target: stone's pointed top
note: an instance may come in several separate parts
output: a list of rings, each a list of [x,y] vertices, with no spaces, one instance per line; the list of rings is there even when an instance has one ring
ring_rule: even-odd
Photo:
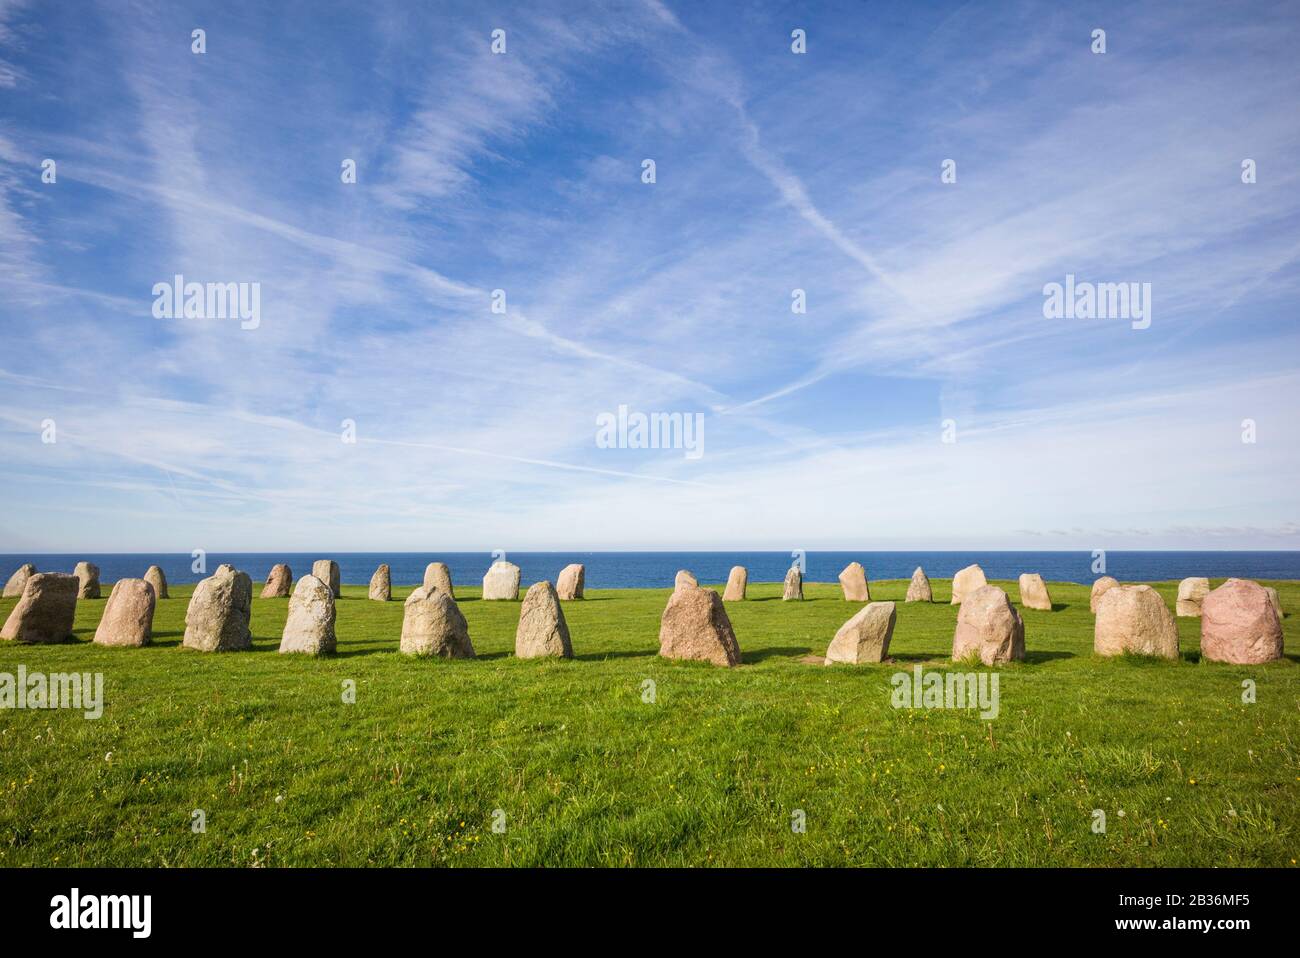
[[[261,598],[282,598],[290,596],[293,586],[292,571],[288,565],[278,564],[271,569],[261,594]]]
[[[987,585],[985,575],[979,564],[972,564],[956,572],[953,578],[951,604],[961,604],[964,600],[965,596]]]
[[[120,579],[114,584],[93,640],[95,644],[108,646],[141,647],[151,643],[152,627],[157,599],[153,585],[144,579]]]
[[[661,618],[660,641],[660,655],[665,658],[707,661],[720,666],[735,666],[741,663],[740,649],[721,598],[715,590],[685,585],[673,591]]]
[[[1157,591],[1146,585],[1123,586],[1115,583],[1098,597],[1094,633],[1094,650],[1097,655],[1112,656],[1125,653],[1174,659],[1179,657],[1178,627],[1175,620]]]
[[[869,602],[870,598],[869,588],[864,567],[860,563],[853,561],[839,575],[838,579],[841,585],[844,599],[848,601]]]
[[[559,598],[565,601],[583,599],[585,587],[585,566],[581,564],[569,564],[562,570],[557,580],[556,588]]]
[[[918,566],[912,575],[905,599],[906,602],[931,602],[933,599],[931,585],[922,568]]]
[[[953,640],[953,661],[963,661],[976,654],[982,663],[989,666],[1016,660],[1023,660],[1025,656],[1025,642],[1023,621],[1004,591],[996,586],[984,585],[967,593],[963,599]]]
[[[674,585],[674,590],[680,589],[685,586],[694,587],[698,586],[698,582],[694,574],[686,570],[679,570],[676,574]]]
[[[306,575],[299,580],[289,601],[288,612],[279,649],[280,653],[301,653],[313,655],[331,654],[336,650],[336,636],[335,632],[336,612],[333,592],[329,585],[314,575]]]
[[[557,592],[549,581],[541,581],[530,586],[522,603],[515,641],[515,653],[518,658],[555,657],[572,658],[573,654],[568,627],[562,610]]]

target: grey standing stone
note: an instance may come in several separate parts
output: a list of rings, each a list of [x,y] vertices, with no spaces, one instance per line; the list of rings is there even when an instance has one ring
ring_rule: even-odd
[[[252,594],[252,581],[246,573],[225,568],[198,583],[194,591],[186,613],[186,626],[182,646],[196,650],[210,652],[239,651],[251,648],[250,618]]]
[[[585,588],[585,566],[581,564],[569,564],[562,570],[557,580],[556,589],[559,598],[565,601],[583,599]]]
[[[886,658],[896,619],[896,606],[894,602],[870,602],[839,628],[827,651],[824,664],[829,665],[837,662],[855,664],[880,663]]]
[[[317,561],[313,564],[312,575],[324,582],[329,586],[335,599],[341,596],[341,584],[340,569],[338,563],[333,560],[323,559]]]
[[[36,573],[27,578],[23,594],[0,630],[0,639],[11,640],[23,643],[60,643],[73,639],[73,628],[80,585],[77,576],[54,573]]]
[[[163,570],[158,565],[151,565],[145,574],[144,581],[148,582],[153,588],[156,600],[167,599],[169,598],[168,584]]]
[[[292,571],[287,564],[277,564],[270,570],[260,598],[284,598],[289,596],[293,587]]]
[[[1019,576],[1019,586],[1020,600],[1022,607],[1038,610],[1052,611],[1052,604],[1046,584],[1039,573],[1026,573]]]
[[[550,657],[573,658],[573,653],[569,632],[557,593],[548,580],[533,584],[528,590],[522,604],[516,633],[515,654],[519,658]]]
[[[962,661],[974,654],[987,666],[1025,659],[1025,642],[1023,621],[1004,591],[996,586],[985,585],[964,594],[953,641],[953,661]]]
[[[1113,656],[1125,653],[1174,659],[1179,658],[1179,641],[1177,623],[1159,593],[1147,585],[1115,585],[1104,591],[1098,601],[1094,629],[1094,650],[1097,655]]]
[[[716,591],[686,584],[672,592],[661,619],[660,640],[660,656],[670,659],[700,660],[727,667],[740,665],[741,658],[740,649],[722,600]]]
[[[93,640],[97,644],[109,646],[138,647],[150,644],[152,636],[152,626],[156,605],[156,595],[153,585],[145,579],[120,579],[114,584]]]
[[[79,599],[97,599],[101,597],[100,576],[99,566],[87,561],[82,561],[77,563],[74,573],[79,582]]]
[[[484,577],[482,599],[487,600],[503,600],[514,601],[518,600],[521,573],[519,567],[507,561],[502,560],[493,563]]]
[[[931,585],[922,567],[918,567],[912,575],[905,598],[905,602],[932,602],[933,598]]]
[[[370,600],[386,602],[391,599],[391,572],[389,564],[380,564],[372,576],[369,586],[368,596]]]
[[[724,601],[744,601],[747,593],[747,569],[742,566],[734,566],[730,570],[723,597]]]
[[[34,564],[28,563],[19,567],[8,580],[3,590],[3,597],[21,597],[28,579],[38,571]]]
[[[336,650],[336,636],[335,631],[336,611],[333,593],[328,585],[313,575],[308,575],[299,580],[289,601],[287,618],[279,651],[283,653],[302,653],[314,655],[329,654]]]
[[[869,588],[864,567],[859,562],[853,561],[838,576],[842,590],[845,601],[870,602]]]
[[[441,562],[428,563],[424,574],[423,585],[427,588],[434,588],[445,592],[453,598],[455,597],[451,574],[448,566]]]
[[[420,656],[438,656],[446,658],[472,658],[476,655],[470,639],[467,623],[455,600],[444,591],[423,586],[412,592],[405,602],[403,624],[400,642],[400,651],[406,654]]]
[[[803,575],[797,566],[793,566],[787,571],[783,585],[783,601],[790,600],[803,600]]]

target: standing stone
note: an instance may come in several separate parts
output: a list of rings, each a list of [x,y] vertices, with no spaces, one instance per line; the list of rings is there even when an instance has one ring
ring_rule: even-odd
[[[337,562],[333,560],[322,559],[314,562],[311,574],[327,584],[336,600],[341,596],[341,579],[340,568]]]
[[[93,639],[94,643],[109,646],[138,647],[150,644],[154,614],[156,606],[156,594],[153,585],[145,579],[119,579],[113,587]]]
[[[507,561],[502,560],[493,563],[484,577],[482,599],[487,600],[503,600],[518,601],[521,571],[519,567]]]
[[[864,602],[870,602],[870,595],[864,567],[860,563],[853,561],[838,576],[845,601]]]
[[[965,594],[959,614],[953,642],[953,661],[963,661],[975,653],[985,666],[1025,659],[1024,627],[1021,618],[1004,591],[996,586],[984,585]]]
[[[824,664],[829,665],[838,662],[854,664],[881,663],[886,657],[896,619],[896,604],[892,602],[870,602],[839,628],[827,651]]]
[[[740,664],[740,650],[721,598],[716,591],[684,584],[672,593],[661,619],[659,654],[664,658],[707,661],[720,666],[735,666]]]
[[[1020,602],[1022,607],[1040,610],[1051,611],[1052,604],[1046,584],[1040,574],[1034,573],[1028,573],[1019,575],[1019,584]]]
[[[958,571],[953,578],[951,604],[961,604],[966,596],[987,585],[987,581],[981,567],[977,564],[972,564]]]
[[[698,586],[698,582],[695,576],[690,572],[686,570],[679,570],[675,575],[674,591],[688,586],[693,588]]]
[[[232,574],[237,571],[233,565],[228,563],[223,563],[218,566],[215,574],[223,574],[230,573]]]
[[[79,582],[79,599],[97,599],[101,597],[101,591],[99,578],[100,572],[98,566],[87,561],[77,562],[74,573]]]
[[[454,590],[449,567],[443,562],[434,562],[427,565],[422,583],[425,588],[434,588],[446,593],[454,599]]]
[[[434,588],[423,586],[412,592],[405,601],[403,625],[400,642],[400,651],[406,654],[421,656],[439,656],[445,658],[475,658],[475,652],[470,639],[467,623],[456,602],[447,592]]]
[[[518,658],[551,657],[573,658],[573,652],[569,632],[556,589],[547,580],[530,585],[522,603],[515,641],[515,653]]]
[[[559,598],[566,601],[571,600],[583,599],[585,586],[585,567],[581,564],[570,564],[563,569],[558,578],[556,588]]]
[[[28,563],[19,567],[8,580],[3,590],[3,597],[21,597],[28,579],[37,572],[36,565]]]
[[[1112,577],[1108,576],[1102,576],[1093,583],[1090,594],[1090,611],[1096,615],[1101,597],[1110,589],[1119,585],[1118,581]]]
[[[1280,603],[1280,598],[1277,589],[1273,587],[1265,587],[1265,591],[1268,595],[1280,622],[1285,617]]]
[[[12,640],[24,643],[59,643],[73,639],[73,627],[80,583],[76,576],[56,573],[35,573],[27,579],[23,593],[0,631],[0,639]]]
[[[1177,623],[1159,593],[1148,585],[1116,585],[1104,591],[1097,604],[1094,634],[1094,650],[1097,655],[1112,656],[1127,653],[1173,659],[1180,657]]]
[[[144,581],[148,582],[153,588],[155,596],[155,600],[168,599],[169,595],[167,580],[163,571],[158,565],[151,565],[145,574]]]
[[[928,578],[921,567],[917,567],[911,578],[905,599],[906,602],[933,602],[931,585]]]
[[[747,569],[742,566],[733,566],[730,571],[723,597],[724,601],[742,601],[746,598],[747,586]]]
[[[793,566],[787,571],[783,585],[783,600],[803,600],[803,575],[797,566]]]
[[[1202,601],[1210,591],[1208,578],[1202,577],[1190,577],[1180,581],[1176,602],[1176,612],[1179,617],[1199,617],[1202,613]]]
[[[1283,634],[1280,619],[1265,589],[1253,581],[1232,579],[1207,594],[1201,602],[1201,653],[1206,660],[1240,664],[1258,664],[1283,658]]]
[[[372,576],[369,586],[368,598],[372,600],[386,602],[391,599],[391,572],[389,564],[380,564]]]
[[[336,636],[335,631],[336,611],[332,588],[312,574],[299,580],[289,601],[288,614],[282,635],[282,641],[279,649],[280,653],[304,653],[314,655],[333,653],[336,649]]]
[[[213,652],[245,650],[251,648],[251,635],[249,627],[252,592],[251,580],[247,573],[227,569],[218,569],[216,574],[201,581],[195,588],[187,610],[183,646],[201,651]]]
[[[276,564],[270,571],[260,598],[284,598],[290,595],[293,585],[292,572],[289,566],[284,564]]]

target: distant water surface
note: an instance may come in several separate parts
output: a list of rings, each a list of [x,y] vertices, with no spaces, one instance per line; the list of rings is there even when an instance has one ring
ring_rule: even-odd
[[[102,582],[142,576],[152,563],[162,567],[170,583],[195,583],[226,562],[248,573],[256,581],[264,581],[274,563],[289,563],[295,577],[309,573],[314,559],[331,558],[339,563],[344,584],[366,584],[381,561],[390,564],[394,586],[420,584],[426,564],[441,560],[449,565],[455,585],[479,585],[493,557],[487,552],[451,553],[282,553],[208,553],[205,573],[192,571],[193,558],[186,554],[0,554],[0,583],[20,565],[32,561],[40,571],[71,572],[78,561],[87,559],[100,567]],[[750,582],[780,581],[793,560],[789,552],[509,552],[508,559],[521,567],[523,585],[546,579],[554,581],[565,564],[584,563],[588,588],[671,588],[677,570],[690,569],[702,583],[724,583],[733,564],[747,567]],[[854,560],[864,564],[869,579],[907,579],[918,565],[931,577],[947,578],[966,565],[977,561],[990,579],[1016,579],[1021,572],[1037,572],[1050,581],[1090,583],[1101,574],[1092,572],[1093,556],[1087,552],[840,552],[807,552],[805,581],[834,582],[843,567]],[[1107,552],[1105,573],[1124,581],[1176,580],[1191,576],[1300,580],[1300,552],[1129,552]]]

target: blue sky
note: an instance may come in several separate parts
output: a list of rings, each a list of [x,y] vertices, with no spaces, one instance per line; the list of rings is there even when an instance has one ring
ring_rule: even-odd
[[[1300,271],[1300,15],[1288,4],[672,3],[50,3],[0,2],[0,551],[730,548],[1300,548],[1300,336],[1296,324]],[[1065,278],[1152,284],[1152,324],[1043,317],[1043,286]],[[259,283],[262,313],[256,330],[229,320],[154,318],[152,287],[178,273],[198,282]],[[704,452],[598,447],[596,418],[619,408],[703,416]],[[791,313],[792,289],[806,290],[807,313]],[[793,29],[807,31],[807,53],[790,52]],[[340,182],[343,160],[356,160],[357,183]],[[1093,29],[1106,30],[1106,53],[1090,52]],[[57,161],[57,182],[42,183],[42,160]],[[956,183],[940,182],[943,160],[956,160]],[[506,30],[506,53],[491,52],[492,30]],[[492,290],[506,290],[506,313],[491,312]],[[206,30],[206,53],[191,52],[193,29]],[[1257,162],[1257,183],[1241,182],[1245,158]],[[656,161],[656,183],[641,182],[644,159]],[[342,442],[342,421],[356,422],[356,443]]]

